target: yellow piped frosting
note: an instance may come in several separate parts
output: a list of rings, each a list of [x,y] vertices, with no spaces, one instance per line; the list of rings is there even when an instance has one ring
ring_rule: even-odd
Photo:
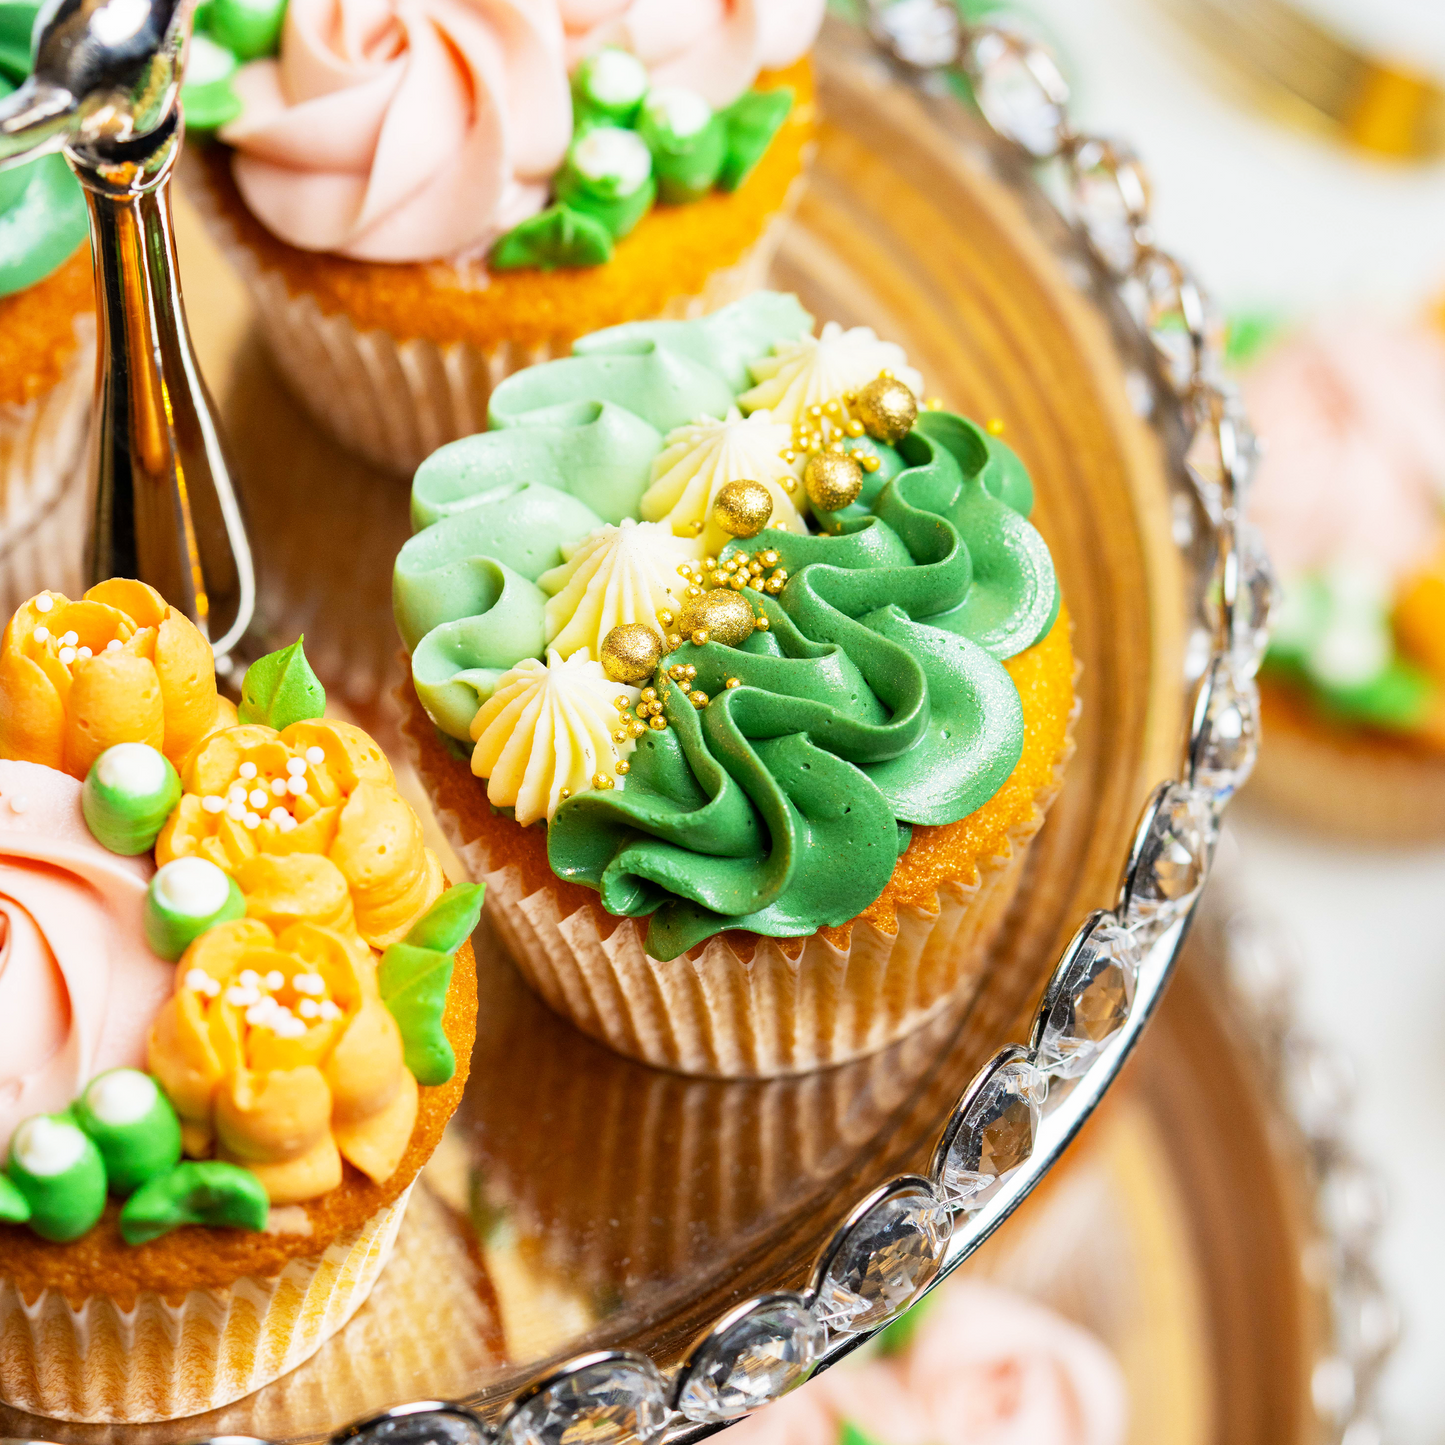
[[[619,760],[636,745],[632,739],[616,741],[620,716],[615,701],[622,696],[635,705],[641,693],[608,679],[600,663],[580,653],[567,660],[550,648],[546,664],[529,657],[501,677],[492,696],[480,709],[472,725],[472,773],[488,780],[487,798],[495,807],[513,807],[517,822],[525,826],[544,818],[549,821],[564,798],[593,786],[598,772],[612,778]]]
[[[379,1184],[395,1172],[409,1141],[418,1110],[418,1085],[404,1064],[401,1032],[380,997],[372,955],[332,929],[301,920],[277,932],[259,919],[248,918],[213,926],[191,945],[177,967],[175,992],[153,1024],[147,1062],[181,1116],[186,1153],[245,1165],[259,1176],[273,1204],[284,1205],[318,1197],[341,1184],[343,1157]]]
[[[886,370],[909,387],[920,400],[923,395],[923,374],[909,365],[902,346],[881,340],[871,328],[862,326],[845,329],[835,321],[826,323],[819,337],[806,336],[799,340],[777,343],[771,355],[751,364],[750,370],[756,384],[738,398],[743,409],[751,413],[769,409],[773,421],[791,429],[805,421],[808,407],[821,406],[861,389]]]
[[[723,420],[705,417],[669,432],[664,449],[653,459],[651,484],[641,499],[639,510],[646,520],[666,523],[679,536],[702,538],[702,552],[716,554],[732,539],[713,522],[712,507],[719,489],[733,481],[754,480],[766,487],[773,502],[772,522],[798,533],[807,531],[799,511],[808,504],[799,482],[802,467],[783,458],[793,441],[792,426],[761,410],[746,417],[734,407]]]
[[[280,733],[261,724],[238,725],[213,734],[195,751],[182,772],[183,797],[156,842],[157,865],[186,856],[204,857],[235,877],[244,896],[255,870],[245,866],[259,856],[322,855],[335,867],[347,887],[358,935],[376,949],[398,941],[446,887],[439,861],[424,844],[419,819],[397,791],[391,767],[371,737],[346,722],[317,719],[294,724]]]
[[[233,706],[217,696],[211,646],[188,618],[167,604],[153,588],[134,580],[112,579],[93,587],[77,602],[53,590],[40,593],[15,610],[0,640],[0,757],[50,766],[83,780],[99,754],[119,742],[140,742],[159,749],[179,768],[205,735],[236,720]]]
[[[659,610],[679,615],[685,582],[677,567],[700,556],[699,543],[676,536],[667,525],[626,518],[618,526],[606,525],[562,550],[565,563],[542,574],[537,582],[550,596],[544,611],[547,645],[567,658],[585,649],[594,660],[601,660],[601,642],[614,625],[643,622],[664,637],[676,628],[658,620]]]

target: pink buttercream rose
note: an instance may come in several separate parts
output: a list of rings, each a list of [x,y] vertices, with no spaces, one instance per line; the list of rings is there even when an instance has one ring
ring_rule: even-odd
[[[911,1345],[897,1356],[871,1356],[859,1365],[842,1364],[735,1427],[728,1437],[736,1445],[837,1445],[843,1423],[851,1422],[880,1445],[1119,1445],[1127,1433],[1127,1393],[1121,1370],[1110,1353],[1090,1334],[1040,1306],[995,1286],[961,1281],[948,1286],[923,1321]]]
[[[234,82],[244,113],[221,133],[235,149],[234,178],[249,208],[276,236],[302,249],[386,262],[433,260],[480,251],[502,232],[541,209],[571,137],[572,113],[557,0],[290,0],[278,59],[245,65]]]
[[[94,1075],[117,1066],[145,1067],[147,1032],[173,988],[174,968],[151,953],[142,936],[143,906],[152,864],[110,853],[91,837],[80,810],[81,784],[62,772],[29,762],[0,761],[0,1160],[5,1157],[14,1128],[32,1114],[65,1110]]]
[[[648,66],[654,86],[683,86],[700,92],[715,108],[729,104],[752,84],[760,70],[787,67],[802,57],[814,43],[824,15],[825,0],[559,0],[571,62],[605,45],[618,45],[631,51]]]
[[[1243,394],[1251,422],[1266,442],[1250,505],[1285,580],[1344,561],[1398,581],[1416,570],[1438,552],[1445,518],[1445,340],[1425,326],[1404,326],[1358,317],[1342,317],[1317,324],[1275,348],[1245,379]]]

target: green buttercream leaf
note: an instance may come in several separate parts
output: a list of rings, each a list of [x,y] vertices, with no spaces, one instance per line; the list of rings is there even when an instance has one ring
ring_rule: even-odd
[[[18,3],[14,0],[0,0],[0,79],[16,86],[29,74],[31,67],[32,36],[35,19],[40,8],[38,3]]]
[[[4,1175],[0,1173],[0,1223],[21,1224],[25,1223],[30,1219],[31,1211],[28,1199],[12,1181]]]
[[[240,722],[264,724],[281,731],[294,723],[323,717],[325,707],[325,691],[305,657],[302,636],[289,646],[260,658],[249,667],[244,678],[238,716]]]
[[[215,1228],[233,1228],[255,1231],[264,1230],[269,1218],[269,1202],[265,1188],[253,1172],[223,1161],[187,1161],[145,1183],[128,1199],[119,1216],[119,1231],[128,1246],[142,1245],[180,1227],[197,1225]]]
[[[0,296],[14,294],[44,279],[65,262],[88,237],[88,218],[82,189],[61,155],[47,155],[6,172],[0,194]]]
[[[486,885],[471,883],[449,887],[407,934],[404,942],[413,947],[453,954],[474,932],[479,923]]]
[[[207,10],[207,29],[216,42],[230,50],[238,60],[244,62],[276,54],[279,48],[287,7],[287,0],[210,0]]]
[[[753,171],[792,109],[795,97],[791,88],[783,87],[767,91],[749,90],[721,114],[726,133],[726,154],[716,179],[717,186],[726,193],[736,190]]]
[[[397,1022],[403,1040],[405,1064],[420,1084],[431,1087],[447,1082],[456,1071],[455,1054],[441,1024],[455,961],[450,953],[406,943],[391,944],[383,953],[378,975],[381,998]]]
[[[608,226],[594,216],[560,202],[526,220],[498,239],[488,257],[488,266],[497,271],[535,268],[547,271],[565,268],[593,267],[609,261],[613,253],[613,238]]]

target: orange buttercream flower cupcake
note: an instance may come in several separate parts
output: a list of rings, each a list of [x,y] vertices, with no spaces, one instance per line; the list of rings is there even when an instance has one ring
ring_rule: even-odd
[[[234,719],[234,707],[217,694],[211,648],[194,624],[145,583],[113,578],[90,589],[79,602],[47,590],[17,609],[0,639],[0,757],[57,768],[82,781],[102,752],[120,742],[148,743],[178,767],[204,735]]]
[[[218,698],[209,646],[194,626],[142,583],[112,579],[73,602],[52,590],[20,606],[0,643],[0,907],[11,919],[1,971],[0,1062],[0,1402],[59,1419],[132,1423],[209,1411],[251,1392],[305,1360],[363,1302],[390,1254],[412,1185],[460,1100],[475,1031],[476,985],[469,936],[480,914],[481,888],[447,886],[379,746],[358,727],[324,719],[325,695],[298,642],[249,668],[238,709]]]

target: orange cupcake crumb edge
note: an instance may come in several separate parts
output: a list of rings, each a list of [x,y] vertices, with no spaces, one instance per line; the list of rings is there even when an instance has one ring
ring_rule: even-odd
[[[273,236],[248,210],[232,178],[229,148],[214,144],[202,153],[198,176],[221,219],[262,268],[281,273],[292,296],[310,295],[324,315],[345,314],[359,331],[380,330],[399,340],[424,339],[443,346],[465,341],[485,350],[506,343],[519,347],[566,346],[579,337],[622,322],[659,316],[675,299],[701,295],[712,274],[738,264],[785,205],[800,174],[814,132],[814,82],[807,58],[786,69],[758,76],[758,89],[792,87],[797,101],[749,178],[733,193],[715,191],[689,205],[655,206],[617,247],[612,259],[599,267],[488,273],[481,264],[461,269],[443,262],[393,263],[365,262],[295,248]]]
[[[1054,791],[1058,772],[1070,751],[1069,726],[1074,707],[1074,662],[1067,611],[1062,608],[1053,628],[1040,642],[1004,663],[1019,692],[1025,714],[1022,757],[1002,787],[984,806],[957,822],[936,826],[914,826],[910,844],[880,896],[850,923],[820,931],[831,942],[846,949],[854,922],[866,921],[888,935],[896,933],[899,907],[939,911],[938,888],[948,881],[974,882],[980,861],[1005,853],[1011,831],[1028,822]],[[607,938],[624,920],[605,911],[595,890],[557,878],[547,860],[546,829],[540,825],[524,827],[489,806],[484,785],[442,740],[408,683],[398,691],[403,707],[403,727],[416,749],[420,774],[435,808],[456,815],[463,839],[482,841],[490,856],[518,869],[525,897],[547,887],[556,893],[562,918],[584,908],[590,911],[602,938]],[[735,929],[724,934],[740,957],[750,958],[758,936]]]
[[[378,1185],[346,1162],[342,1184],[325,1195],[302,1204],[310,1227],[308,1233],[261,1233],[188,1225],[142,1246],[127,1246],[118,1230],[119,1203],[111,1199],[100,1222],[82,1238],[62,1245],[41,1239],[22,1225],[0,1225],[0,1277],[13,1281],[29,1304],[48,1288],[59,1290],[74,1307],[93,1296],[108,1296],[124,1309],[132,1308],[139,1294],[152,1292],[177,1305],[191,1289],[225,1289],[244,1277],[273,1278],[293,1259],[313,1257],[358,1228],[400,1196],[433,1153],[463,1094],[476,1030],[477,982],[475,958],[469,941],[458,950],[442,1025],[457,1058],[457,1073],[444,1085],[421,1088],[417,1121],[407,1150],[393,1176]]]
[[[0,405],[22,406],[50,389],[60,381],[81,343],[75,329],[78,318],[94,313],[94,288],[89,244],[83,244],[49,276],[22,290],[0,298]]]

